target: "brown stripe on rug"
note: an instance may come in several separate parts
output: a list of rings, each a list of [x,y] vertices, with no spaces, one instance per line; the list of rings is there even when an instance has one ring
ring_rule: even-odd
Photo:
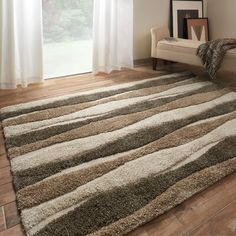
[[[188,72],[183,72],[138,80],[133,82],[76,94],[7,107],[0,110],[7,146],[8,155],[11,159],[11,165],[17,197],[18,208],[21,209],[21,219],[28,236],[81,235],[99,236],[106,235],[124,235],[141,225],[146,223],[226,176],[236,171],[236,93],[221,88],[210,82],[196,77]]]

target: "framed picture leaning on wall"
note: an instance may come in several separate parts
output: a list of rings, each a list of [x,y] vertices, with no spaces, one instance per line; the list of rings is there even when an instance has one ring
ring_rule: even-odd
[[[171,26],[172,36],[176,38],[188,38],[187,25],[187,19],[190,18],[202,18],[204,14],[203,9],[203,0],[170,0],[171,2]]]
[[[187,20],[188,38],[189,39],[196,41],[200,41],[205,42],[209,41],[209,29],[208,18],[201,18],[193,19],[195,18],[190,18],[188,19]]]

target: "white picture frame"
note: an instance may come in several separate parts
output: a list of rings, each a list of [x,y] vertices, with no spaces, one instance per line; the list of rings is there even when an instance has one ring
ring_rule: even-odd
[[[184,20],[186,18],[201,18],[204,16],[203,7],[203,0],[171,0],[171,14],[172,32],[172,36],[176,38],[187,38],[187,23],[186,26]]]

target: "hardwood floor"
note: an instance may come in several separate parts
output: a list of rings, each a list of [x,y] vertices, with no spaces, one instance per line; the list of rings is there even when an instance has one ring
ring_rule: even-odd
[[[141,227],[128,236],[225,236],[236,236],[236,173],[227,177],[218,183],[204,191],[196,195],[157,219]],[[192,70],[193,72],[202,76],[208,76],[202,70],[184,65],[174,64],[166,66],[158,66],[158,72],[151,71],[150,66],[138,67],[136,72],[127,71],[114,73],[108,76],[103,75],[95,76],[90,74],[74,77],[49,80],[43,84],[30,86],[27,88],[20,88],[16,90],[0,90],[0,107],[45,98],[58,96],[79,91],[83,91],[95,88],[107,86],[130,81],[142,79],[143,77],[155,74],[160,74],[167,70],[171,72],[182,70]],[[21,226],[15,201],[16,199],[12,183],[12,178],[10,170],[10,164],[5,150],[3,133],[0,127],[0,236],[23,236],[24,234]],[[235,74],[225,73],[220,73],[215,82],[232,90],[236,91],[236,78]]]

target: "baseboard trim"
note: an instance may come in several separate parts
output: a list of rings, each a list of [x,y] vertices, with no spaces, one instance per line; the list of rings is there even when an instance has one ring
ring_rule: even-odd
[[[146,58],[142,59],[138,59],[134,60],[134,66],[137,66],[148,65],[152,64],[152,58]]]

